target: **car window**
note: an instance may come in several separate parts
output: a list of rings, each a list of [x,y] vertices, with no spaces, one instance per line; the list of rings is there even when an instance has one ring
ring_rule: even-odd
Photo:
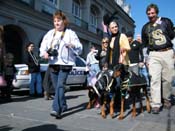
[[[75,64],[76,62],[76,66],[81,67],[85,67],[86,65],[84,61],[82,60],[80,59],[82,58],[76,57]]]

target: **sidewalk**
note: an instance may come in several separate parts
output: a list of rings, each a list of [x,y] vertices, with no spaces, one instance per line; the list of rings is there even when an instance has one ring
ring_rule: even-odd
[[[159,115],[150,114],[145,111],[141,114],[139,114],[134,120],[131,116],[131,108],[125,110],[125,116],[124,120],[118,120],[117,118],[111,119],[109,114],[106,119],[101,118],[100,113],[100,109],[96,109],[94,108],[89,110],[85,109],[88,99],[87,90],[82,90],[80,91],[72,91],[66,93],[67,102],[69,107],[69,110],[63,114],[63,118],[60,120],[55,119],[55,118],[50,116],[50,112],[52,101],[47,101],[42,98],[31,98],[27,96],[14,96],[13,102],[9,103],[0,104],[0,131],[109,131],[107,130],[114,131],[175,131],[175,105],[169,110],[164,109]]]

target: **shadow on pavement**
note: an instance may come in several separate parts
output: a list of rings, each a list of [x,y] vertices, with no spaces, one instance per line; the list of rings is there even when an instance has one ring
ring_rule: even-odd
[[[41,97],[34,97],[26,96],[22,96],[18,97],[20,96],[14,96],[16,97],[12,96],[11,98],[0,98],[0,104],[4,104],[12,102],[19,102],[26,101],[39,98]]]
[[[67,130],[59,129],[58,129],[56,125],[52,124],[45,124],[47,125],[42,125],[34,127],[27,128],[21,131],[49,131],[47,130],[52,131],[65,131]]]
[[[83,94],[79,95],[67,95],[66,97],[67,101],[69,99],[75,99],[81,96],[86,96]]]
[[[0,131],[11,131],[13,128],[8,125],[3,125],[5,126],[0,126]]]
[[[75,113],[82,111],[86,109],[87,102],[81,104],[67,109],[66,112],[65,111],[62,115],[62,117],[66,117]]]

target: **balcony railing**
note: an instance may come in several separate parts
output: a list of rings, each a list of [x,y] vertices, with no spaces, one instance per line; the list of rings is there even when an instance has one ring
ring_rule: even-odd
[[[57,10],[56,5],[57,4],[54,4],[48,1],[44,0],[42,3],[42,12],[46,13],[47,14],[51,15]]]
[[[103,37],[103,31],[102,30],[98,28],[93,25],[89,25],[89,26],[88,30],[96,34],[101,37]]]
[[[97,35],[101,37],[102,39],[103,35],[103,31],[101,29],[97,28],[96,31],[97,29]]]
[[[87,30],[96,34],[101,37],[103,37],[103,31],[100,29],[92,25],[90,25],[86,22],[75,16],[74,17],[74,24],[75,24],[85,30]]]
[[[74,17],[74,22],[77,26],[81,27],[86,30],[88,30],[88,23],[75,16]]]

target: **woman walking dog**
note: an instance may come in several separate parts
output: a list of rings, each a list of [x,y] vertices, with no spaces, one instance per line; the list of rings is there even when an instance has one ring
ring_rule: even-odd
[[[61,119],[61,114],[67,109],[66,98],[65,100],[64,89],[64,84],[67,77],[75,62],[76,55],[81,53],[82,49],[82,45],[79,40],[75,32],[72,30],[68,28],[68,20],[64,13],[61,10],[57,11],[53,14],[53,18],[54,28],[47,32],[42,41],[40,49],[40,56],[44,58],[49,60],[49,68],[51,68],[51,77],[52,83],[55,89],[55,94],[52,106],[52,110],[50,114],[50,115],[55,117],[59,119]]]

